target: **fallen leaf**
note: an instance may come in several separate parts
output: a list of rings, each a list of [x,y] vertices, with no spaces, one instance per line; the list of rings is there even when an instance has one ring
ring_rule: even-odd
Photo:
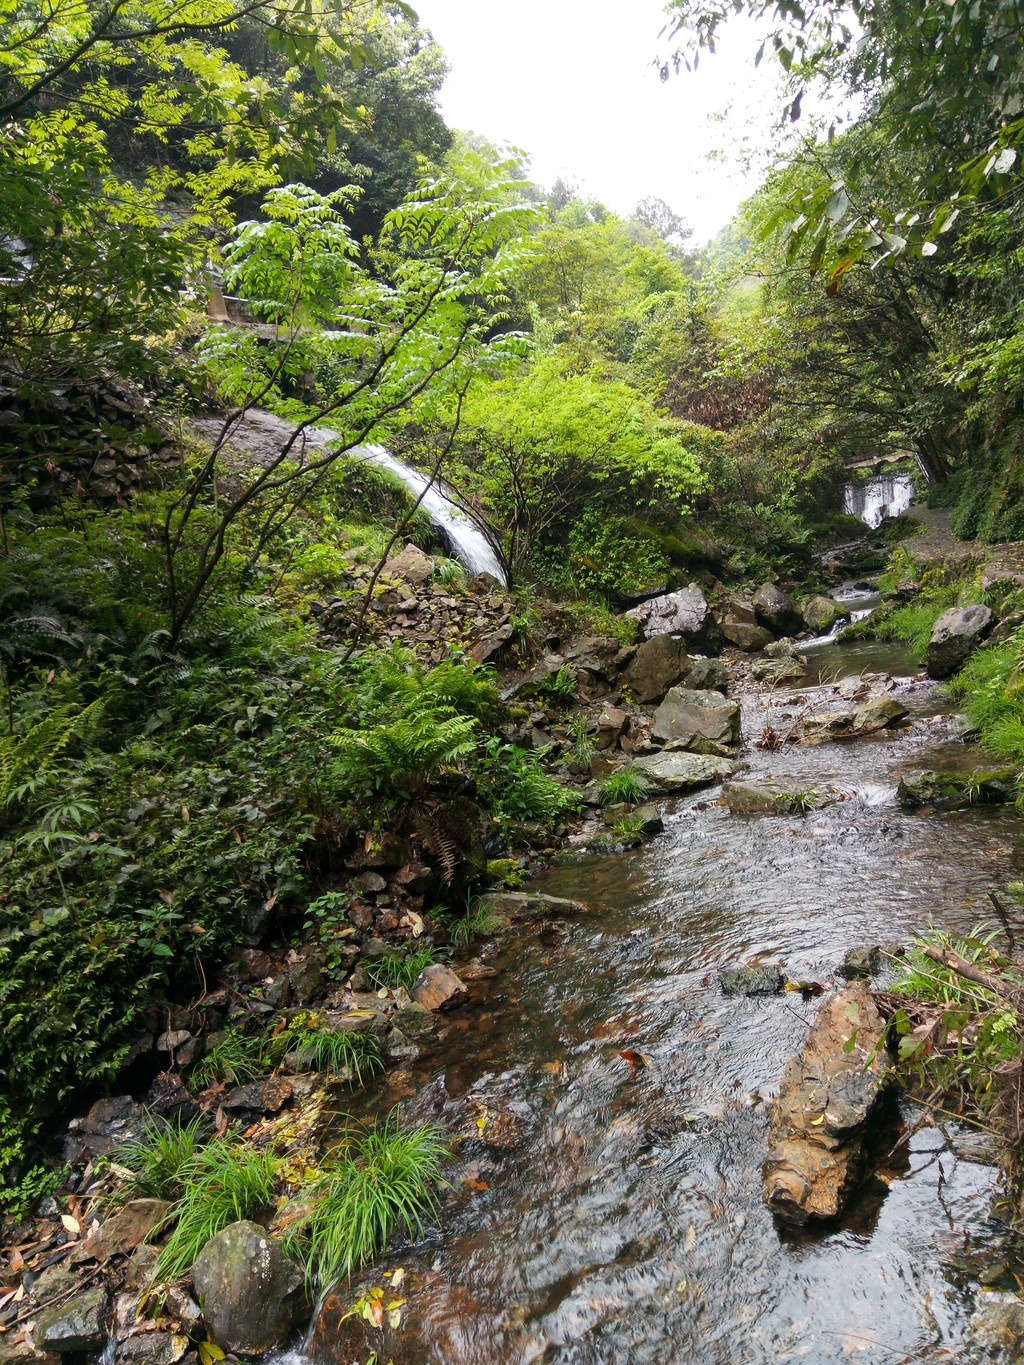
[[[413,938],[416,938],[422,935],[424,931],[424,922],[421,916],[410,910],[406,912],[408,918],[412,925]]]
[[[824,1113],[817,1118],[811,1121],[812,1126],[819,1126],[824,1123],[826,1116]]]
[[[646,1055],[631,1049],[624,1051],[620,1051],[619,1056],[626,1060],[630,1068],[632,1069],[638,1066],[649,1066],[650,1058]]]
[[[463,1181],[469,1188],[480,1191],[485,1191],[491,1189],[487,1181],[477,1179],[467,1178]]]
[[[77,1219],[68,1214],[61,1214],[61,1221],[66,1231],[75,1236],[79,1234],[81,1230],[81,1226]]]
[[[685,1236],[684,1244],[686,1250],[690,1250],[695,1244],[697,1236],[695,1225],[690,1225],[687,1229]]]
[[[402,1318],[401,1311],[397,1309],[388,1313],[388,1321],[392,1329],[396,1329],[400,1326]]]
[[[21,1271],[24,1267],[24,1258],[15,1247],[11,1252],[10,1261],[10,1268],[14,1271]]]
[[[393,1288],[397,1289],[404,1280],[406,1276],[406,1272],[404,1268],[398,1268],[393,1273],[391,1277],[391,1284]]]

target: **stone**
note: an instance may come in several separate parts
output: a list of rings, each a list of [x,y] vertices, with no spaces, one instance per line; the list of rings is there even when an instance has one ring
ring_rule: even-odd
[[[513,626],[508,622],[494,631],[484,636],[473,644],[468,652],[471,659],[478,664],[484,664],[494,659],[507,643],[513,633]]]
[[[741,599],[731,598],[726,601],[722,618],[722,625],[726,622],[739,624],[757,625],[757,614],[752,604]]]
[[[689,690],[705,690],[718,691],[724,694],[728,691],[730,679],[728,666],[720,659],[699,657],[693,660],[682,682],[682,686]]]
[[[721,634],[726,640],[745,652],[755,653],[763,649],[773,638],[771,632],[761,625],[725,620],[720,623]]]
[[[776,633],[791,634],[801,630],[803,623],[802,616],[795,600],[772,583],[768,582],[760,587],[754,595],[751,603],[761,624]]]
[[[434,566],[434,560],[409,541],[399,555],[387,560],[383,572],[398,575],[415,584],[424,582],[431,577]]]
[[[638,645],[622,675],[622,681],[629,689],[635,701],[644,704],[660,701],[669,689],[683,680],[689,665],[685,642],[678,635],[660,634],[646,640]]]
[[[843,990],[826,997],[800,1054],[789,1062],[772,1115],[769,1136],[769,1152],[763,1170],[763,1198],[781,1222],[800,1226],[810,1220],[836,1218],[864,1173],[867,1126],[883,1099],[888,1059],[883,1045],[884,1025],[866,984],[856,980]]]
[[[125,1290],[139,1290],[148,1282],[160,1254],[159,1248],[150,1244],[143,1243],[137,1247],[127,1262],[124,1284]]]
[[[655,806],[645,804],[632,811],[630,815],[631,823],[638,827],[640,833],[646,835],[652,835],[662,832],[664,828],[664,822],[660,812]]]
[[[818,810],[842,800],[842,793],[833,787],[796,787],[790,783],[781,785],[769,778],[730,782],[724,783],[718,803],[739,814],[771,814],[778,815],[801,814],[811,810]]]
[[[721,744],[735,743],[740,737],[740,708],[737,703],[726,699],[717,691],[693,690],[683,687],[673,687],[655,713],[652,739],[663,742],[697,734]]]
[[[387,883],[384,877],[373,871],[368,871],[358,875],[352,879],[351,886],[356,893],[363,895],[371,895],[383,892],[387,889]]]
[[[666,634],[679,634],[697,636],[702,632],[709,619],[709,606],[699,586],[692,582],[687,588],[674,592],[651,598],[626,612],[626,616],[639,622],[648,638]]]
[[[158,1074],[151,1084],[147,1094],[147,1101],[150,1114],[167,1119],[188,1122],[199,1114],[200,1109],[177,1072],[165,1071]]]
[[[852,710],[816,712],[806,717],[801,724],[800,731],[801,739],[804,743],[813,744],[832,739],[859,738],[887,727],[905,718],[908,713],[907,708],[893,698],[887,697],[872,700]]]
[[[295,1314],[297,1292],[304,1281],[301,1270],[286,1252],[281,1242],[253,1221],[244,1220],[229,1225],[205,1244],[192,1269],[192,1282],[201,1305],[208,1338],[225,1351],[246,1355],[262,1354],[285,1342]]]
[[[881,960],[881,948],[877,945],[863,945],[848,950],[838,972],[847,979],[870,978],[878,972]]]
[[[372,962],[377,961],[385,957],[389,953],[388,945],[378,937],[374,936],[365,941],[361,948],[360,957],[361,961]]]
[[[845,613],[838,603],[832,598],[821,595],[814,595],[804,600],[800,605],[800,609],[804,625],[816,634],[823,634],[829,632],[836,622],[844,617]]]
[[[68,1135],[64,1142],[63,1155],[65,1161],[75,1163],[86,1158],[107,1155],[117,1145],[143,1136],[147,1122],[145,1111],[128,1094],[96,1101],[83,1119],[71,1121],[68,1126]]]
[[[153,1198],[142,1198],[132,1200],[103,1222],[100,1228],[86,1239],[81,1250],[82,1259],[89,1256],[101,1261],[107,1261],[111,1256],[127,1254],[146,1240],[167,1218],[172,1206],[169,1202]]]
[[[926,655],[926,672],[931,678],[945,678],[958,670],[970,653],[992,629],[994,617],[990,608],[983,604],[952,608],[942,613],[934,623]]]
[[[501,589],[505,586],[498,578],[486,571],[480,571],[468,579],[467,589],[474,594],[481,595],[491,594],[495,589]]]
[[[679,739],[668,741],[661,750],[666,753],[683,751],[729,759],[732,755],[732,750],[727,746],[708,739],[702,735],[692,734]],[[651,746],[651,752],[658,752],[656,746]]]
[[[188,1351],[190,1344],[188,1336],[178,1333],[153,1331],[138,1334],[118,1343],[116,1361],[125,1365],[176,1365]]]
[[[467,991],[465,986],[457,975],[448,967],[440,963],[434,963],[424,968],[413,987],[411,993],[415,1002],[432,1011],[459,1005],[467,998]]]
[[[409,1038],[418,1038],[433,1033],[436,1028],[436,1022],[430,1009],[417,1002],[413,1002],[404,1006],[395,1012],[393,1019],[394,1026]]]
[[[588,906],[581,902],[543,894],[516,892],[496,892],[488,892],[478,898],[477,906],[481,916],[495,916],[514,922],[527,922],[545,918],[568,918],[587,913]]]
[[[422,1048],[397,1027],[392,1027],[385,1036],[383,1042],[385,1054],[388,1060],[395,1063],[412,1063],[419,1059],[423,1052]]]
[[[598,719],[598,726],[596,738],[596,747],[599,751],[615,747],[627,724],[629,718],[626,712],[616,707],[606,707],[601,713]]]
[[[745,966],[725,969],[719,973],[719,984],[724,995],[731,996],[765,996],[777,994],[782,991],[784,979],[782,971],[778,966],[753,964]]]
[[[1017,1293],[980,1290],[968,1324],[971,1343],[993,1357],[1010,1360],[1019,1360],[1024,1342],[1024,1302]]]
[[[291,1002],[291,984],[287,973],[282,972],[275,976],[272,982],[263,989],[263,1000],[274,1009],[286,1009]]]
[[[173,1053],[191,1040],[192,1034],[187,1030],[168,1030],[157,1036],[155,1046],[157,1051]]]
[[[275,1077],[260,1081],[256,1081],[236,1089],[220,1101],[225,1112],[250,1111],[262,1113],[276,1113],[290,1101],[293,1093],[291,1083],[283,1077]]]
[[[804,661],[795,655],[781,658],[763,657],[755,660],[751,668],[751,675],[756,681],[774,684],[785,682],[796,682],[806,677],[808,671]]]
[[[101,1350],[107,1339],[106,1323],[110,1304],[107,1290],[99,1285],[85,1290],[66,1301],[45,1309],[37,1317],[33,1336],[38,1349],[60,1353]]]
[[[313,953],[294,963],[289,972],[288,977],[292,999],[296,1005],[302,1008],[306,1008],[325,993],[325,978],[322,961],[319,954]]]
[[[923,770],[904,773],[900,778],[897,793],[898,803],[908,808],[928,805],[948,809],[963,808],[975,804],[1001,804],[1015,800],[1018,770],[1012,767],[977,768],[970,772],[946,772]]]
[[[677,794],[718,782],[732,775],[736,766],[727,759],[691,753],[686,751],[674,751],[633,759],[632,768],[646,776],[654,792],[667,795]]]

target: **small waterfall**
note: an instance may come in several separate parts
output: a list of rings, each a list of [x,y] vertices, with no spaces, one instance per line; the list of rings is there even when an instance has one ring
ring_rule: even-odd
[[[492,547],[484,534],[472,521],[445,493],[442,487],[436,483],[428,488],[429,479],[421,473],[398,459],[383,447],[375,445],[358,448],[353,454],[362,456],[380,467],[387,469],[406,485],[416,499],[427,488],[420,505],[439,528],[470,577],[484,571],[504,585],[506,581],[504,573]]]
[[[844,511],[849,515],[857,516],[871,528],[876,529],[885,519],[897,516],[906,511],[914,501],[915,485],[912,476],[907,474],[877,476],[863,484],[846,484],[844,490]]]

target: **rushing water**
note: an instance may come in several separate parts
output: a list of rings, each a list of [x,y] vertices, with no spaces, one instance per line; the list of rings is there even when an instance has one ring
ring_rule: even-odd
[[[881,525],[883,520],[900,515],[911,506],[915,493],[915,485],[912,476],[908,474],[880,475],[862,484],[848,483],[844,489],[844,511],[849,515],[857,516],[873,529]]]
[[[404,1324],[381,1339],[379,1359],[407,1365],[754,1365],[963,1361],[976,1282],[958,1266],[990,1238],[995,1171],[932,1126],[882,1134],[876,1175],[837,1225],[796,1235],[780,1232],[759,1198],[770,1098],[819,1005],[792,994],[763,999],[725,998],[716,984],[720,967],[756,960],[784,963],[789,978],[831,981],[846,949],[866,943],[893,944],[928,922],[964,931],[984,915],[987,885],[1018,875],[1024,859],[1021,821],[1005,807],[950,813],[901,810],[894,800],[899,771],[968,757],[931,683],[901,683],[914,717],[911,727],[860,742],[747,753],[751,772],[842,786],[849,799],[816,815],[735,816],[706,791],[667,808],[665,832],[641,850],[551,868],[529,888],[584,899],[594,908],[586,918],[545,927],[508,947],[486,998],[450,1017],[447,1035],[428,1059],[392,1076],[372,1105],[380,1113],[400,1099],[406,1120],[431,1119],[468,1132],[450,1177],[451,1188],[425,1244],[397,1249],[385,1267],[406,1269]],[[346,1365],[357,1358],[343,1313],[355,1295],[343,1289],[323,1311],[307,1349],[318,1365]],[[473,1138],[474,1100],[518,1115],[524,1140],[511,1151],[492,1150]],[[810,694],[796,692],[766,710],[752,697],[743,706],[747,746],[769,718],[778,730]],[[886,646],[858,646],[858,666],[910,674]],[[630,1067],[621,1052],[645,1053],[649,1064]]]

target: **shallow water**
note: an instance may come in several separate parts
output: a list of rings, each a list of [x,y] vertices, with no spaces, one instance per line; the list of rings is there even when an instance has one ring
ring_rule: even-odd
[[[850,799],[808,817],[737,816],[716,805],[713,790],[670,806],[664,835],[630,853],[550,869],[528,888],[587,900],[594,913],[529,937],[509,950],[486,999],[452,1017],[450,1034],[428,1063],[391,1077],[379,1105],[402,1098],[405,1117],[465,1123],[472,1098],[503,1106],[522,1120],[526,1138],[514,1151],[492,1151],[470,1137],[460,1150],[449,1194],[426,1246],[399,1249],[389,1262],[409,1270],[408,1345],[385,1343],[396,1365],[765,1365],[788,1361],[963,1362],[973,1289],[954,1263],[992,1236],[992,1167],[954,1156],[935,1127],[882,1134],[879,1171],[838,1225],[813,1233],[781,1234],[759,1198],[770,1097],[819,1006],[791,994],[765,999],[724,998],[716,983],[719,968],[756,959],[784,962],[790,978],[828,981],[850,946],[897,942],[927,922],[962,931],[984,916],[986,887],[1017,875],[1024,864],[1024,830],[1013,812],[993,807],[948,814],[902,811],[893,799],[900,771],[968,759],[930,684],[915,683],[907,693],[915,720],[910,728],[857,743],[747,753],[751,772],[840,785]],[[319,1362],[348,1365],[337,1308],[330,1307],[319,1324],[309,1351]],[[890,646],[857,646],[858,665],[895,673]],[[759,735],[766,713],[752,700],[745,704],[744,735]],[[633,1049],[650,1060],[633,1068],[619,1054]],[[775,711],[801,706],[797,695]]]

